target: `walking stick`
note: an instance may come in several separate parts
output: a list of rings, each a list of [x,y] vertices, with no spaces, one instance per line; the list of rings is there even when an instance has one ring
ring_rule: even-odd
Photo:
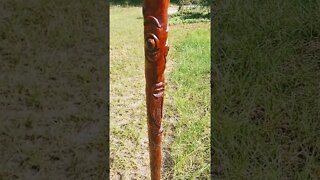
[[[165,83],[164,78],[164,74],[166,62],[166,57],[169,50],[169,46],[167,41],[168,31],[168,12],[169,0],[144,0],[143,12],[144,20],[144,29],[145,51],[145,68],[146,90],[146,95],[147,117],[148,127],[149,149],[150,158],[151,180],[160,180],[161,165],[162,155],[161,148],[163,128],[162,127],[163,103]]]

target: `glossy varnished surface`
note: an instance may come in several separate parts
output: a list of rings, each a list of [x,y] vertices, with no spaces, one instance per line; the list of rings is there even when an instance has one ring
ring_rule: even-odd
[[[167,40],[168,32],[168,15],[167,13],[169,4],[169,0],[144,0],[143,14],[144,18],[144,30],[145,52],[145,67],[146,89],[147,116],[148,122],[149,149],[150,153],[150,158],[151,178],[155,180],[160,179],[161,165],[161,161],[162,157],[161,148],[162,135],[163,131],[162,124],[163,108],[165,84],[164,74],[166,62],[166,58],[169,48]]]

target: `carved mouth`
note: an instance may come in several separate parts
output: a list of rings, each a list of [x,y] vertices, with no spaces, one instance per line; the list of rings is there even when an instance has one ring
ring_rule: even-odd
[[[164,95],[164,83],[162,82],[160,82],[154,85],[153,96],[157,98],[163,97]]]

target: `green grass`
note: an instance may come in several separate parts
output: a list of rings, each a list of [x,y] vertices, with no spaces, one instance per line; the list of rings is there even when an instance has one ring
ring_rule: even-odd
[[[169,37],[170,49],[167,60],[167,66],[165,74],[166,80],[166,94],[165,99],[163,124],[164,128],[163,151],[163,179],[183,179],[189,177],[208,177],[209,161],[209,101],[210,88],[209,83],[210,70],[209,45],[209,23],[193,23],[191,24],[179,24],[170,26]],[[112,6],[110,14],[110,122],[111,179],[126,178],[150,179],[149,167],[149,163],[145,95],[143,28],[142,7],[133,7],[125,8]],[[185,109],[194,106],[198,106],[191,109],[199,109],[199,116],[195,114],[189,117]],[[192,89],[189,83],[181,85],[188,79],[192,79],[195,78],[194,82],[199,84]],[[199,76],[189,76],[188,68],[196,72],[199,71]],[[205,142],[204,146],[195,149],[201,142]],[[190,58],[187,63],[186,52]],[[197,142],[198,144],[190,144],[190,142]],[[183,134],[184,131],[189,133],[189,135]],[[202,86],[204,90],[198,91]],[[189,98],[187,103],[185,96]],[[191,90],[187,92],[186,88]],[[196,58],[200,61],[197,63]],[[189,99],[194,96],[193,100]],[[180,90],[175,90],[179,87]]]
[[[214,157],[213,161],[215,178],[228,179],[317,179],[320,175],[319,107],[320,103],[319,84],[320,71],[319,60],[320,41],[319,37],[320,25],[320,6],[319,1],[294,1],[244,1],[238,4],[233,1],[216,1],[213,23],[213,56],[214,63],[213,72],[213,106],[214,132],[213,139]]]
[[[169,22],[170,25],[179,24],[184,23],[182,24],[194,23],[205,22],[209,23],[210,21],[210,12],[209,8],[205,7],[200,7],[195,8],[182,10],[174,14],[170,15]]]
[[[210,129],[210,29],[202,29],[192,31],[186,35],[185,39],[178,45],[177,52],[179,58],[176,70],[172,72],[171,77],[176,89],[173,94],[174,98],[174,102],[180,117],[176,126],[175,137],[172,146],[172,153],[175,161],[174,172],[174,176],[178,179],[193,179],[197,178],[206,179],[210,179]]]

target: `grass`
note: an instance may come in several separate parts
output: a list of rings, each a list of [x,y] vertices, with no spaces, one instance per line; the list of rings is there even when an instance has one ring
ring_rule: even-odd
[[[149,167],[149,162],[145,100],[144,58],[143,39],[143,23],[141,7],[133,7],[127,8],[115,7],[111,7],[110,19],[110,123],[111,179],[128,178],[146,179],[150,178]],[[201,97],[201,99],[196,100],[200,93],[196,93],[197,90],[191,88],[189,92],[185,89],[191,85],[186,83],[181,89],[182,84],[191,72],[186,71],[187,67],[193,64],[189,62],[182,63],[186,57],[184,54],[186,50],[196,49],[189,55],[200,60],[197,66],[191,68],[195,71],[199,70],[199,77],[202,81],[193,81],[199,83],[198,88],[204,87],[203,94],[209,95],[209,84],[203,84],[209,82],[210,61],[209,56],[209,23],[196,23],[194,24],[178,24],[170,26],[169,38],[170,48],[169,54],[167,59],[166,80],[167,84],[166,89],[164,117],[163,125],[165,130],[163,152],[164,152],[163,175],[163,179],[181,178],[201,175],[203,177],[208,177],[209,153],[209,116],[205,113],[195,119],[187,116],[185,109],[195,106],[203,108],[208,110],[209,103],[208,99]],[[192,141],[205,142],[207,146],[196,148],[194,144],[187,144]],[[185,96],[189,97],[195,96],[194,101],[184,102]],[[194,123],[194,128],[191,128],[191,120],[199,123]],[[190,132],[189,138],[183,132]],[[193,172],[188,172],[188,170],[196,170]],[[206,136],[200,138],[201,134]]]
[[[203,22],[210,22],[210,12],[209,8],[205,7],[197,7],[195,8],[194,8],[182,10],[174,14],[170,15],[169,22],[170,25],[179,24],[184,23],[185,24]]]
[[[177,54],[179,55],[176,69],[172,72],[171,77],[175,87],[173,95],[176,108],[180,117],[176,125],[175,138],[172,145],[172,152],[175,162],[174,173],[174,177],[178,179],[193,179],[197,178],[206,179],[210,179],[210,157],[210,127],[210,66],[210,29],[200,29],[198,30],[194,30],[187,34],[185,39],[179,45],[177,49]]]
[[[127,178],[132,177],[142,178],[147,176],[148,171],[137,168],[142,165],[147,166],[149,161],[144,157],[148,157],[147,146],[147,138],[145,137],[146,123],[144,116],[144,87],[144,81],[143,40],[139,35],[143,35],[143,29],[140,27],[143,19],[139,18],[141,12],[139,8],[120,8],[112,7],[110,10],[110,120],[110,145],[111,179],[119,177]]]
[[[106,161],[105,157],[106,153],[106,111],[107,107],[106,88],[106,41],[105,37],[106,17],[104,12],[107,7],[104,2],[90,3],[83,1],[53,1],[45,0],[37,1],[3,0],[0,6],[0,68],[1,72],[0,81],[0,117],[1,121],[0,132],[0,156],[1,162],[0,179],[102,179],[106,177]]]
[[[319,19],[320,5],[318,1],[268,1],[262,2],[246,1],[239,3],[228,1],[215,1],[213,25],[213,52],[213,121],[213,152],[214,178],[219,179],[316,179],[320,176],[320,171],[319,110],[320,105],[319,82],[320,72],[319,59],[320,41],[319,37],[320,25]]]

